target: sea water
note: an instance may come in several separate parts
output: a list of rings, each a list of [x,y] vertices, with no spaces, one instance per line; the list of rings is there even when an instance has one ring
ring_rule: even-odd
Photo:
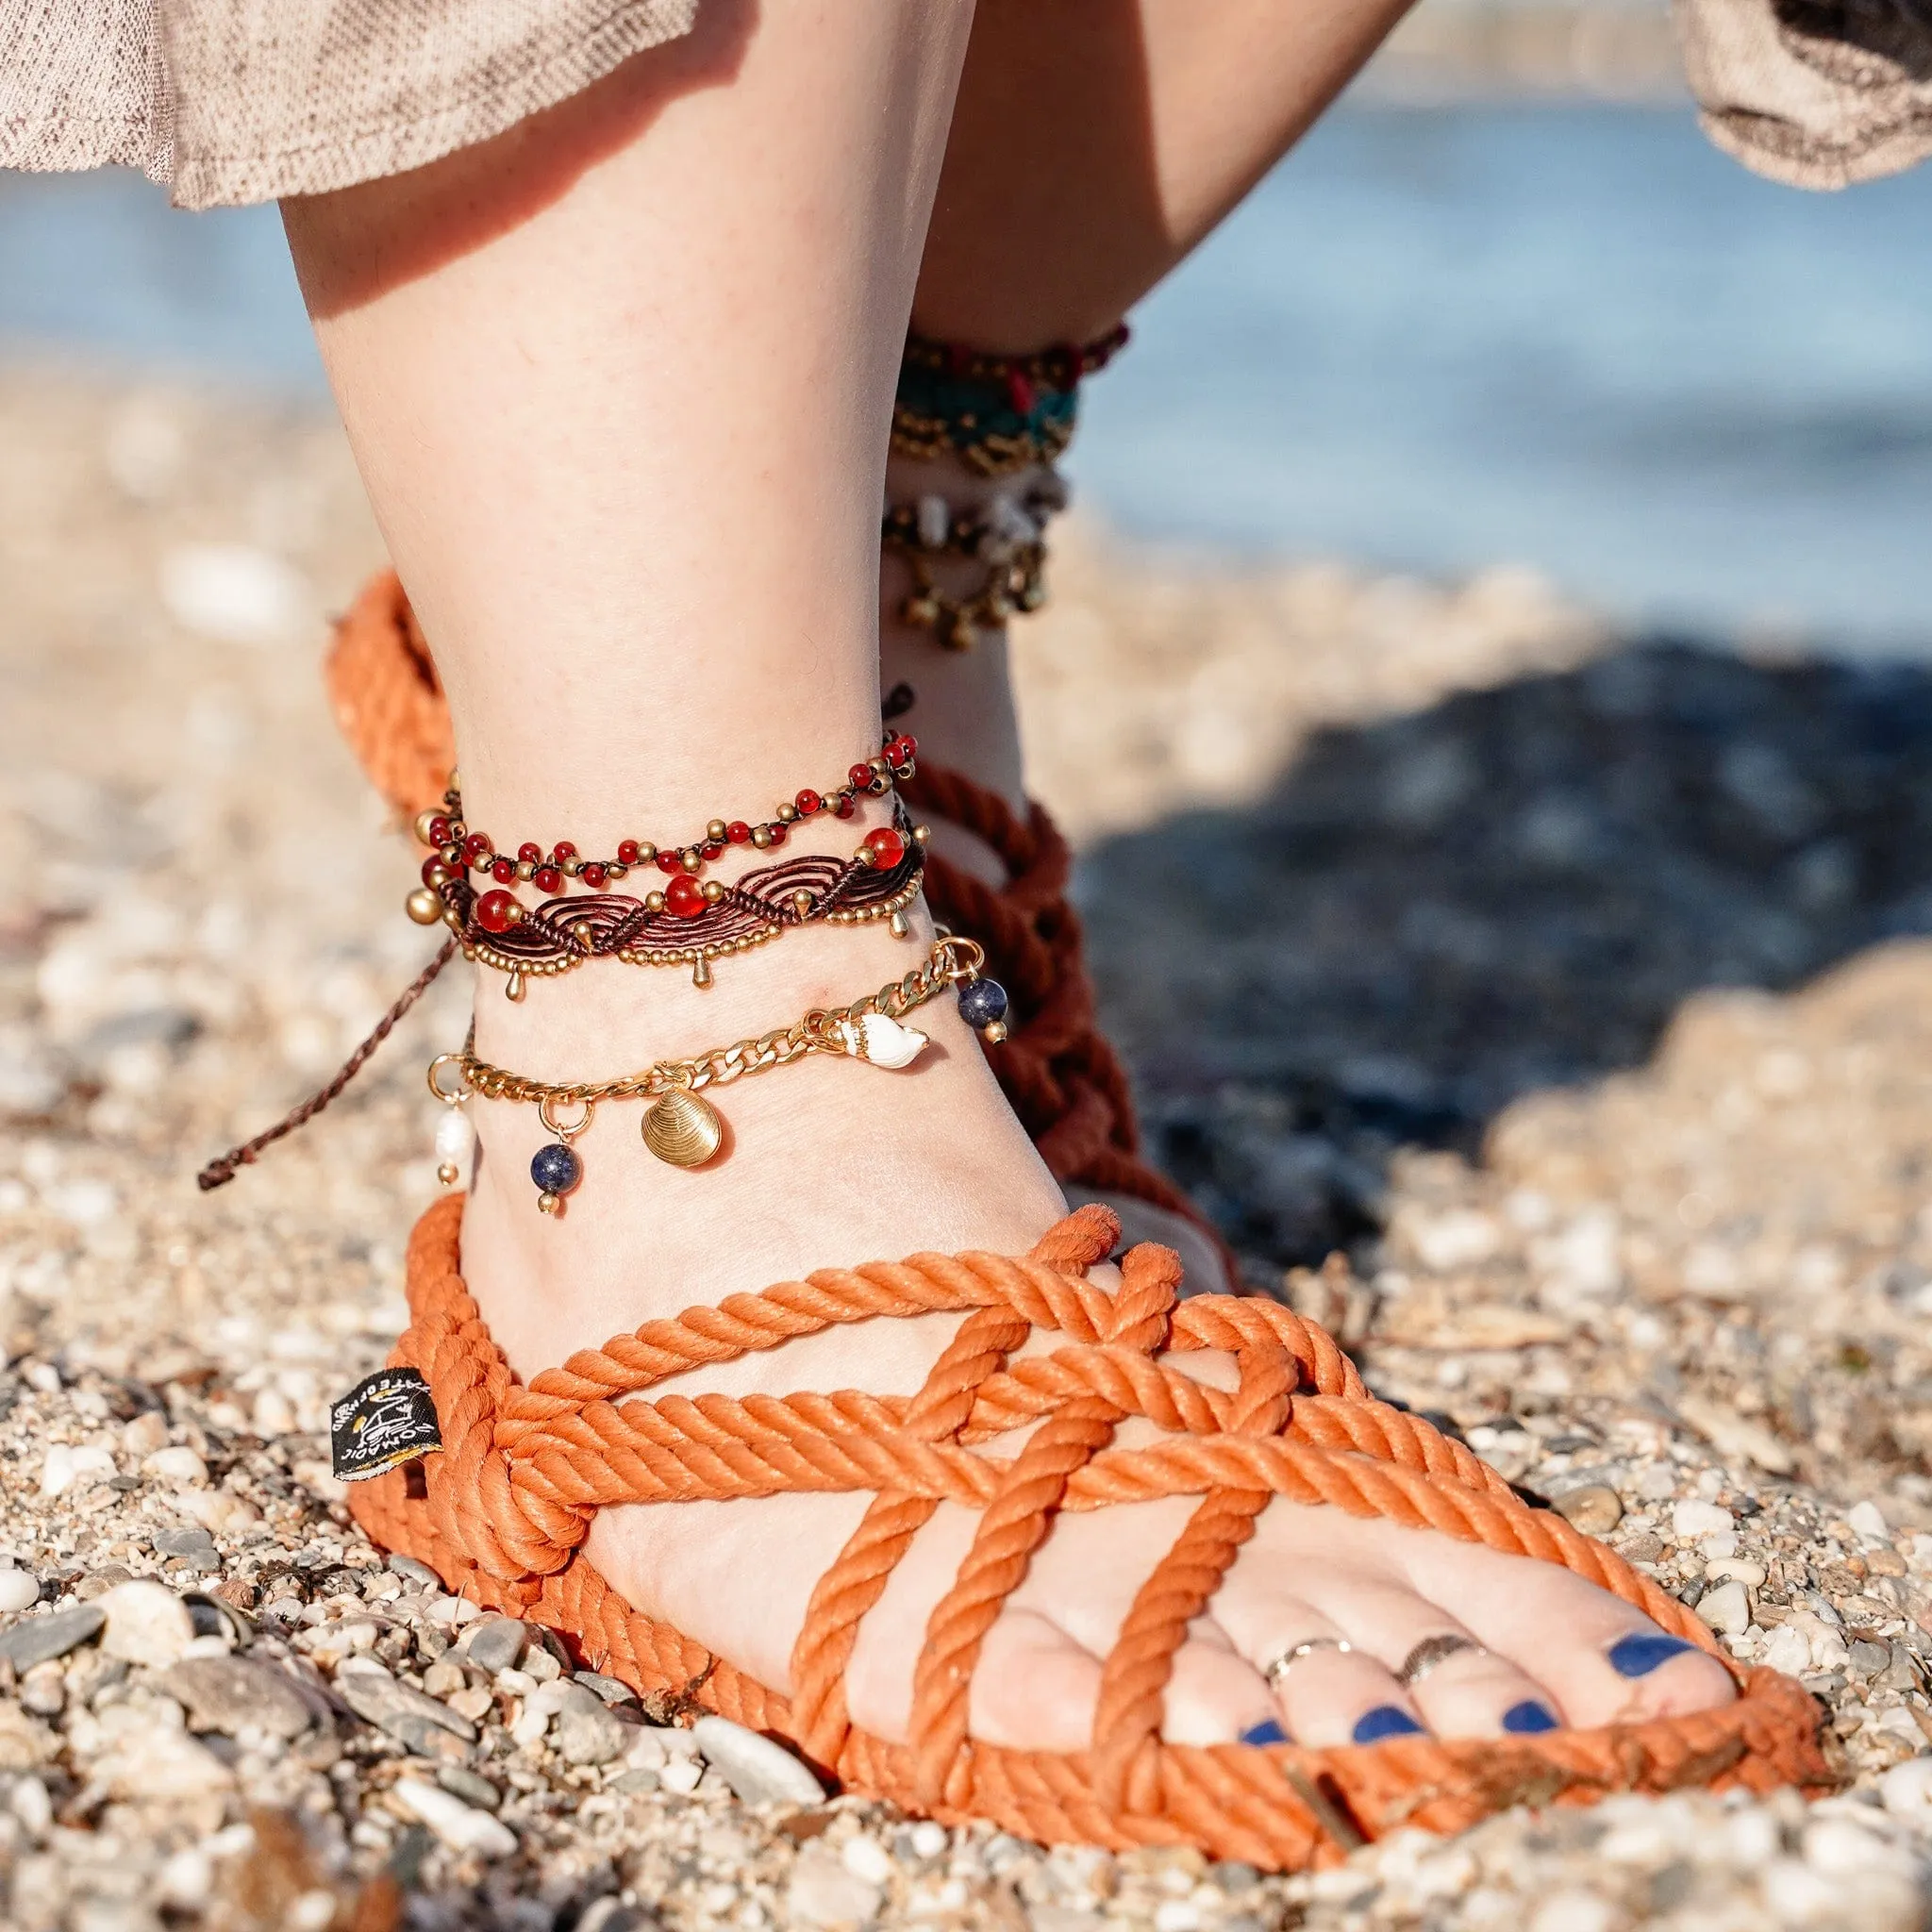
[[[1504,562],[1529,566],[1626,621],[1932,655],[1932,169],[1830,196],[1761,183],[1708,147],[1683,108],[1507,105],[1339,109],[1137,315],[1135,347],[1092,386],[1071,472],[1089,504],[1134,536],[1257,555],[1324,556],[1448,577]],[[138,176],[112,173],[74,177],[0,175],[0,352],[46,351],[318,392],[323,385],[273,208],[181,215]]]

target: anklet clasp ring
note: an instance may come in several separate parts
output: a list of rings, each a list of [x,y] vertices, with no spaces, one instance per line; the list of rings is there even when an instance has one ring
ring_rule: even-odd
[[[581,1116],[575,1123],[566,1124],[556,1118],[555,1109],[560,1096],[553,1092],[544,1094],[538,1104],[540,1121],[547,1130],[567,1145],[589,1128],[594,1116],[595,1103],[588,1099],[580,1100]],[[563,1098],[563,1104],[570,1104],[568,1098]]]
[[[1277,1696],[1281,1694],[1284,1680],[1294,1664],[1318,1652],[1330,1651],[1340,1654],[1351,1654],[1355,1646],[1346,1639],[1336,1637],[1317,1637],[1297,1643],[1270,1661],[1263,1669],[1262,1674],[1269,1687]]]
[[[470,1094],[469,1083],[463,1072],[463,1056],[459,1053],[443,1053],[433,1058],[426,1069],[426,1080],[430,1091],[439,1101],[451,1106],[460,1105]],[[441,1071],[446,1066],[456,1069],[457,1084],[454,1089],[444,1086]]]

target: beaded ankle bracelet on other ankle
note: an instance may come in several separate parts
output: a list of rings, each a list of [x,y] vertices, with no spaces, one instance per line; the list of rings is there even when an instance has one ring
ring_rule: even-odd
[[[1030,480],[1018,496],[996,495],[975,512],[957,511],[937,493],[922,494],[914,504],[889,507],[882,523],[882,545],[906,555],[916,586],[898,607],[901,621],[931,630],[941,645],[951,650],[971,649],[980,630],[999,630],[1015,613],[1029,612],[1044,605],[1045,524],[1069,501],[1066,486],[1055,472],[1049,471]],[[935,563],[945,558],[975,559],[986,564],[986,574],[977,591],[961,594],[945,590],[935,580]]]
[[[650,1099],[641,1128],[644,1145],[658,1158],[679,1168],[700,1168],[714,1158],[724,1141],[724,1123],[703,1091],[816,1055],[831,1054],[895,1070],[910,1064],[927,1043],[927,1035],[901,1024],[905,1016],[953,986],[963,1018],[991,1041],[1005,1038],[1006,991],[983,974],[984,952],[974,941],[942,934],[921,967],[848,1007],[810,1011],[791,1025],[681,1059],[658,1061],[642,1072],[599,1082],[548,1083],[479,1061],[474,1051],[474,1024],[461,1051],[433,1059],[425,1074],[431,1092],[450,1109],[436,1134],[440,1178],[456,1185],[474,1148],[474,1129],[461,1110],[473,1095],[537,1106],[543,1127],[558,1138],[534,1155],[530,1170],[541,1211],[554,1215],[583,1177],[583,1162],[572,1143],[589,1128],[601,1103]]]

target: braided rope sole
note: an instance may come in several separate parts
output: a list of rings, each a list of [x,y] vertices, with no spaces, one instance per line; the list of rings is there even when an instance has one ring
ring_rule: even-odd
[[[987,1051],[994,1074],[1050,1170],[1061,1183],[1144,1202],[1192,1222],[1214,1247],[1229,1283],[1240,1274],[1220,1235],[1184,1192],[1141,1158],[1139,1133],[1126,1073],[1098,1026],[1080,922],[1066,897],[1072,855],[1051,818],[1036,802],[1024,821],[996,794],[956,774],[926,766],[903,790],[908,805],[968,829],[998,854],[1009,878],[995,890],[935,855],[925,861],[925,893],[936,919],[983,945],[990,974],[1008,990],[1015,1024],[1010,1038]],[[371,578],[338,625],[325,674],[340,729],[377,791],[405,816],[440,805],[456,757],[446,703],[430,654],[397,576],[386,570]]]
[[[1327,1334],[1269,1302],[1215,1295],[1177,1301],[1178,1261],[1151,1244],[1128,1252],[1111,1295],[1085,1278],[1119,1238],[1112,1215],[1091,1207],[1064,1219],[1024,1257],[928,1255],[813,1275],[645,1325],[520,1384],[493,1341],[458,1272],[459,1195],[428,1208],[411,1237],[408,1327],[391,1360],[425,1375],[445,1446],[409,1470],[356,1486],[352,1507],[375,1541],[427,1562],[455,1591],[564,1632],[588,1664],[646,1691],[692,1692],[702,1706],[790,1741],[845,1786],[953,1823],[981,1817],[1026,1838],[1112,1846],[1181,1842],[1271,1870],[1300,1869],[1406,1824],[1451,1832],[1513,1803],[1587,1803],[1611,1790],[1829,1786],[1813,1700],[1788,1677],[1731,1666],[1696,1615],[1557,1516],[1528,1508],[1462,1445],[1373,1398]],[[1161,1702],[1175,1649],[1227,1572],[1266,1500],[1276,1494],[1413,1525],[1566,1567],[1720,1658],[1740,1685],[1736,1703],[1690,1716],[1498,1741],[1401,1738],[1361,1747],[1174,1746],[1159,1740]],[[604,1506],[806,1492],[873,1492],[862,1524],[817,1585],[792,1657],[788,1699],[629,1606],[582,1555],[590,1520]],[[966,1736],[966,1692],[980,1643],[1058,1513],[1172,1495],[1199,1498],[1186,1529],[1143,1585],[1103,1671],[1091,1748],[1073,1753],[1001,1749]],[[844,1324],[937,1311],[965,1316],[919,1395],[643,1396],[660,1379]],[[980,1525],[954,1586],[932,1613],[916,1673],[909,1743],[891,1744],[850,1724],[841,1685],[857,1629],[915,1533],[942,1500],[976,1509]],[[1233,1392],[1203,1387],[1157,1357],[1201,1347],[1232,1352],[1240,1370]],[[1116,1424],[1136,1415],[1163,1431],[1147,1448],[1111,1447]],[[1017,1456],[994,1456],[977,1445],[1022,1424],[1037,1424]],[[1012,1356],[1034,1328],[1055,1337],[1050,1354]]]

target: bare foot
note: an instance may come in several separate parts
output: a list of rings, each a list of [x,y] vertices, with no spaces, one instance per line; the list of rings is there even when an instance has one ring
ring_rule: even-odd
[[[578,1143],[585,1176],[559,1218],[539,1214],[528,1162],[549,1137],[529,1107],[473,1102],[483,1152],[462,1228],[465,1278],[513,1366],[524,1377],[643,1322],[829,1266],[930,1250],[1024,1252],[1063,1211],[1062,1200],[988,1072],[977,1041],[944,996],[916,1016],[932,1045],[905,1072],[822,1058],[745,1080],[718,1095],[731,1136],[723,1158],[694,1173],[660,1165],[640,1143],[638,1108],[607,1105]],[[1679,1712],[1729,1701],[1733,1687],[1722,1667],[1607,1594],[1556,1567],[1277,1498],[1178,1656],[1166,1704],[1166,1736],[1189,1743],[1291,1737],[1316,1746],[1427,1729],[1445,1736],[1488,1736]],[[539,984],[515,1007],[487,974],[478,1000],[478,1051],[486,1058],[549,1080],[608,1076],[787,1023],[815,1004],[845,1004],[917,964],[925,947],[871,929],[808,928],[724,967],[704,992],[675,972],[608,967]],[[858,1523],[869,1496],[817,1495],[605,1509],[591,1527],[588,1556],[633,1603],[781,1691],[812,1588]],[[1181,1529],[1192,1502],[1173,1499],[1062,1517],[985,1641],[970,1701],[972,1733],[1003,1746],[1075,1749],[1087,1745],[1101,1665],[1141,1583]],[[916,1392],[958,1320],[937,1315],[843,1328],[660,1385],[653,1393]],[[946,1505],[920,1535],[860,1630],[846,1686],[854,1721],[888,1740],[905,1737],[922,1631],[971,1542],[975,1518]],[[1393,1672],[1423,1640],[1447,1635],[1473,1641],[1407,1690]],[[1174,1357],[1184,1373],[1232,1387],[1231,1359],[1199,1353]],[[1278,1701],[1262,1672],[1296,1645],[1312,1645],[1284,1675]]]

